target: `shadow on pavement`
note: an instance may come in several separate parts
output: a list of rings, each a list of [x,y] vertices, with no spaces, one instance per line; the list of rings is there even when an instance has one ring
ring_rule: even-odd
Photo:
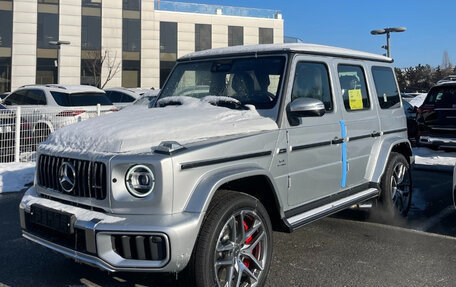
[[[456,237],[456,210],[453,205],[452,190],[452,174],[441,170],[424,170],[412,169],[413,185],[412,204],[408,216],[403,219],[399,219],[395,222],[387,222],[396,226],[444,235]],[[360,221],[365,221],[381,223],[385,223],[368,210],[348,209],[334,215],[334,217]]]

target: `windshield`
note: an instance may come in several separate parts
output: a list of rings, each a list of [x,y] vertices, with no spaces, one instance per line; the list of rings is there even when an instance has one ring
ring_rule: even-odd
[[[210,96],[226,101],[227,97],[238,101],[243,105],[253,105],[258,109],[271,109],[275,107],[278,97],[286,60],[285,56],[275,56],[273,57],[245,58],[237,59],[212,60],[178,64],[173,71],[160,96],[160,100],[167,97],[184,96],[202,98]]]
[[[440,87],[435,87],[430,90],[425,100],[424,105],[435,105],[435,107],[440,108],[455,108],[456,106],[456,87],[450,86],[444,86]]]
[[[75,93],[71,94],[58,92],[51,92],[52,95],[57,104],[61,106],[96,106],[97,104],[104,105],[112,105],[112,103],[106,95],[105,93]]]

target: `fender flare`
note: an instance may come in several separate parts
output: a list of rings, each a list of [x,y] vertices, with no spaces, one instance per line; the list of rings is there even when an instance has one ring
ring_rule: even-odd
[[[402,144],[406,144],[406,145],[412,155],[412,150],[410,142],[402,137],[390,137],[385,139],[379,143],[378,152],[376,156],[370,158],[376,158],[377,162],[375,165],[375,169],[372,170],[371,178],[371,182],[379,183],[384,172],[389,159],[390,154],[395,146]],[[409,160],[412,162],[412,159]]]
[[[275,183],[271,174],[266,170],[256,165],[244,165],[240,166],[232,166],[228,169],[218,170],[211,171],[203,175],[194,188],[184,209],[185,212],[195,212],[204,214],[206,211],[215,193],[222,185],[231,181],[254,176],[265,176],[268,178],[272,188],[277,206],[281,215],[283,216],[282,203],[279,196],[277,194],[278,189]]]

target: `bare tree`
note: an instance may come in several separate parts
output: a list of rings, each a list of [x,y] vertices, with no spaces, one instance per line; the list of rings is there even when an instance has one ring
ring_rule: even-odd
[[[442,63],[442,67],[441,68],[445,70],[446,69],[452,69],[452,64],[451,64],[447,50],[444,50]]]
[[[84,64],[88,70],[91,75],[87,77],[86,81],[88,84],[103,88],[104,88],[109,81],[113,79],[116,74],[120,71],[120,67],[121,63],[117,56],[117,52],[113,53],[108,50],[104,50],[104,52],[98,51],[86,51],[85,55]],[[106,78],[102,79],[101,74],[103,65],[107,69],[107,73]]]

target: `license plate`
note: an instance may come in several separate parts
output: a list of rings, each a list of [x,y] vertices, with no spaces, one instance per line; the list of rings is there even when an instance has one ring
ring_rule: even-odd
[[[31,222],[38,225],[48,228],[61,233],[70,234],[74,234],[74,224],[77,218],[72,214],[66,212],[58,211],[52,209],[38,204],[33,204],[31,207]]]

